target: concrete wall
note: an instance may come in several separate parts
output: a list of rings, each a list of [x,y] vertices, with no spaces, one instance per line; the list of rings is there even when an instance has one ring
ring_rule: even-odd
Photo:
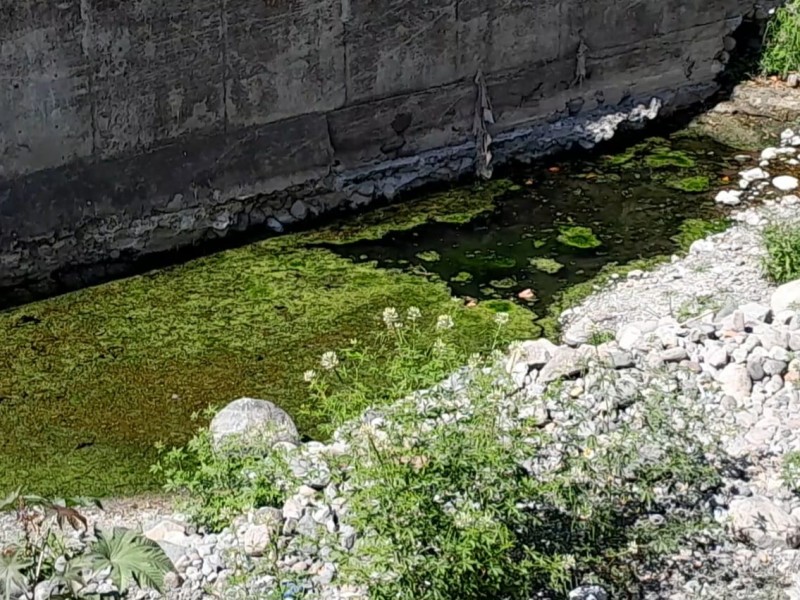
[[[192,0],[0,0],[0,294],[20,285],[46,288],[81,276],[87,264],[96,268],[248,229],[283,226],[332,209],[359,205],[432,180],[452,178],[475,167],[476,72],[483,71],[496,123],[488,123],[495,163],[514,155],[536,155],[576,143],[587,146],[610,136],[621,122],[648,120],[660,110],[700,100],[715,90],[714,79],[727,59],[726,38],[755,7],[750,0]],[[581,38],[587,47],[585,81],[574,82]]]

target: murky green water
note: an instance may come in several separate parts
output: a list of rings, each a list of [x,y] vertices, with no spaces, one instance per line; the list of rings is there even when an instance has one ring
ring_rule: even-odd
[[[307,397],[301,373],[314,366],[322,352],[339,347],[351,337],[368,338],[380,326],[378,316],[385,306],[419,306],[429,318],[454,307],[450,294],[478,299],[463,302],[455,315],[464,348],[479,350],[490,341],[493,313],[500,305],[511,309],[510,333],[519,338],[538,335],[537,317],[574,285],[589,280],[606,265],[671,253],[680,246],[675,239],[688,219],[718,218],[711,191],[738,170],[732,151],[707,140],[685,139],[654,139],[615,155],[514,169],[506,180],[457,188],[370,212],[315,231],[292,234],[0,313],[0,494],[12,485],[43,493],[127,494],[157,485],[148,470],[155,458],[153,443],[182,444],[200,424],[189,419],[193,412],[246,395],[273,400],[298,418],[301,431],[313,432],[316,424],[301,416]],[[509,299],[514,303],[488,303],[488,299]]]
[[[418,274],[434,274],[448,283],[455,294],[481,300],[502,298],[515,300],[540,312],[564,289],[594,277],[608,262],[625,263],[633,260],[669,254],[678,249],[683,224],[687,219],[708,221],[720,218],[722,214],[712,201],[712,189],[735,177],[739,168],[729,149],[709,140],[686,137],[671,142],[657,137],[618,155],[595,157],[591,160],[562,162],[517,169],[510,175],[515,185],[493,211],[462,224],[430,223],[406,231],[392,232],[379,239],[328,247],[355,261],[376,261],[380,266],[400,268]]]

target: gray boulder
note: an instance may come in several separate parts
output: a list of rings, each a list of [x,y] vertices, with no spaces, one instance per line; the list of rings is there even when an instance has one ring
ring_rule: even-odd
[[[796,280],[780,286],[772,295],[770,302],[770,307],[775,314],[783,311],[800,307],[800,280]]]
[[[733,530],[758,547],[763,548],[792,548],[800,527],[800,523],[788,513],[765,497],[761,496],[752,496],[747,498],[736,498],[731,502],[729,513]]]
[[[285,411],[269,401],[250,398],[240,398],[230,403],[215,416],[210,425],[210,429],[215,447],[220,448],[224,442],[235,439],[239,440],[244,446],[257,446],[261,448],[268,448],[279,442],[287,442],[293,444],[299,444],[299,435],[296,427],[291,417]]]

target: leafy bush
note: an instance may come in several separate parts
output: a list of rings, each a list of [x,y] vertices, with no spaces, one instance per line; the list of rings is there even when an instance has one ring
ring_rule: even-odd
[[[287,472],[283,454],[269,444],[260,449],[258,440],[248,440],[247,451],[242,451],[235,438],[227,439],[220,448],[214,448],[212,437],[207,428],[201,428],[185,447],[168,449],[159,444],[160,460],[152,468],[152,472],[165,480],[165,491],[185,494],[182,508],[196,523],[216,532],[228,525],[233,518],[252,508],[264,506],[282,506],[284,499],[284,487],[288,480]]]
[[[466,363],[469,357],[461,344],[455,328],[455,321],[451,315],[442,314],[433,319],[422,315],[419,309],[411,306],[402,316],[395,308],[385,308],[382,315],[383,327],[375,342],[367,346],[355,339],[339,352],[328,352],[321,358],[319,370],[308,370],[303,376],[310,385],[310,398],[306,409],[315,420],[325,423],[320,430],[330,434],[341,424],[360,415],[368,408],[387,405],[441,379]],[[501,311],[495,314],[494,346],[508,342],[504,326],[510,316]],[[371,385],[376,379],[383,382],[381,388]],[[489,331],[486,337],[493,336]]]
[[[612,409],[597,412],[555,387],[545,397],[517,398],[501,354],[485,359],[473,356],[467,369],[461,369],[439,386],[411,396],[341,427],[338,435],[350,444],[352,453],[345,477],[349,495],[348,521],[360,533],[354,552],[343,559],[342,573],[351,583],[368,586],[373,600],[430,600],[491,598],[526,599],[543,590],[562,595],[573,584],[597,579],[622,595],[635,585],[637,571],[672,549],[690,532],[704,526],[702,503],[706,491],[719,483],[715,471],[705,461],[706,448],[688,427],[700,424],[692,399],[675,394],[642,392],[627,412]],[[348,412],[348,397],[362,409],[366,401],[357,383],[358,370],[339,362],[312,379],[312,388],[322,406],[331,403],[329,412],[337,421]],[[613,371],[600,371],[592,377],[614,387]],[[458,354],[438,337],[437,357]],[[562,415],[557,421],[548,417],[549,406],[558,406]],[[358,365],[370,363],[367,356],[359,358]]]
[[[132,584],[162,591],[164,586],[164,575],[173,569],[172,563],[156,543],[131,530],[116,527],[110,532],[94,529],[94,539],[78,547],[65,544],[56,532],[55,526],[62,528],[67,525],[88,535],[88,522],[76,507],[90,503],[100,505],[96,501],[85,499],[47,499],[39,496],[23,495],[18,490],[0,501],[0,510],[15,510],[18,524],[22,529],[22,543],[8,546],[0,551],[0,592],[4,600],[12,598],[63,599],[117,597],[126,595]],[[109,580],[113,587],[101,594],[98,587]]]
[[[784,456],[782,468],[782,477],[784,482],[791,490],[800,491],[800,452],[795,451],[788,453]]]
[[[763,262],[764,269],[768,277],[773,281],[780,284],[797,279],[800,275],[800,226],[773,225],[764,230],[764,239],[767,255]]]
[[[777,9],[774,16],[767,26],[765,34],[764,45],[761,61],[761,70],[764,75],[778,75],[784,78],[791,72],[800,70],[800,2],[796,0],[790,0],[786,5]]]

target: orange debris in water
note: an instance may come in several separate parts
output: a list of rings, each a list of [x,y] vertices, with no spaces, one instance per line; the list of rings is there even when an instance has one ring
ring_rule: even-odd
[[[548,171],[552,173],[557,173],[561,171],[561,168],[558,166],[552,166],[548,168]]]

